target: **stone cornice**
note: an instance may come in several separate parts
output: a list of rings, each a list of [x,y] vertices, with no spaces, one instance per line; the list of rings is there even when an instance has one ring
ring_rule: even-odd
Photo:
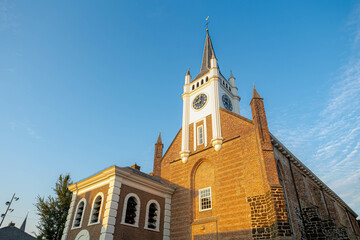
[[[322,189],[332,197],[336,200],[356,218],[358,216],[341,198],[334,192],[323,182],[308,168],[294,155],[275,137],[270,133],[271,140],[273,147],[274,147],[279,151],[296,166],[299,170],[305,174],[311,179]]]
[[[145,177],[137,174],[131,171],[127,171],[126,168],[122,168],[117,166],[112,166],[96,174],[78,182],[73,184],[68,187],[71,192],[77,192],[85,190],[101,182],[110,182],[112,178],[116,176],[122,178],[122,181],[126,180],[128,181],[137,183],[157,191],[168,194],[172,194],[175,190],[173,188],[167,185]]]

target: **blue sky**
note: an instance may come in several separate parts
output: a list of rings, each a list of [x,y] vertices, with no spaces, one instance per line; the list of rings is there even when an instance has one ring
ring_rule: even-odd
[[[253,83],[264,100],[271,132],[358,213],[360,213],[360,37],[360,6],[357,1],[117,1],[12,1],[0,0],[0,165],[0,213],[5,211],[5,203],[15,192],[21,199],[13,204],[15,211],[7,216],[5,222],[14,221],[19,226],[29,209],[28,233],[34,231],[37,218],[33,204],[37,195],[49,195],[60,173],[70,173],[75,182],[111,165],[128,166],[136,162],[146,172],[152,172],[154,144],[161,129],[165,149],[181,127],[182,108],[181,93],[186,71],[189,66],[193,77],[199,72],[205,35],[205,17],[210,16],[210,33],[222,73],[228,77],[231,68],[236,78],[241,98],[240,111],[243,116],[250,118],[250,103]]]

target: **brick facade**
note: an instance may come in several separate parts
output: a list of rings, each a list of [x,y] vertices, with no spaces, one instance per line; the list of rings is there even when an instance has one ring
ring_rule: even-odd
[[[247,119],[222,108],[220,110],[221,125],[224,142],[220,152],[216,152],[211,145],[201,145],[194,148],[194,128],[193,123],[189,125],[190,155],[187,164],[182,163],[179,154],[181,147],[181,129],[174,139],[161,161],[161,177],[174,184],[177,188],[172,198],[171,238],[175,240],[187,239],[322,239],[323,234],[315,235],[307,231],[324,231],[326,237],[333,235],[343,239],[357,239],[359,228],[356,224],[356,215],[350,211],[346,204],[331,196],[318,181],[314,181],[300,168],[291,163],[274,145],[273,138],[268,129],[263,101],[255,89],[251,105],[253,120]],[[204,212],[199,211],[199,201],[198,190],[205,187],[211,187],[212,195],[212,209]],[[212,129],[211,117],[207,115],[206,120],[208,131]],[[316,214],[319,221],[315,221],[311,209],[316,206]],[[280,185],[278,170],[284,176]],[[211,142],[211,134],[207,133],[207,141]],[[195,126],[203,125],[203,121],[198,121]]]
[[[100,223],[92,225],[89,225],[89,221],[91,213],[91,209],[94,199],[94,197],[99,193],[103,193],[106,197],[106,192],[107,194],[109,186],[107,183],[106,185],[96,188],[91,191],[85,192],[76,196],[75,205],[74,211],[76,212],[76,208],[80,200],[85,199],[86,201],[86,205],[84,210],[82,226],[79,228],[73,229],[74,219],[74,214],[72,214],[72,218],[70,224],[70,230],[67,239],[75,239],[79,232],[85,228],[89,231],[90,236],[91,236],[96,239],[99,239],[100,237],[102,225],[102,218],[104,215],[105,207],[103,207],[101,213],[100,217],[101,217]],[[107,199],[102,199],[103,203]]]

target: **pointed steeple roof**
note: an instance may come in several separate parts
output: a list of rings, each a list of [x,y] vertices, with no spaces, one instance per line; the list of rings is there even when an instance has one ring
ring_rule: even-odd
[[[190,75],[190,71],[189,66],[186,74],[186,75]]]
[[[209,34],[209,30],[207,28],[207,32],[205,42],[204,50],[203,54],[202,63],[201,67],[200,72],[193,80],[193,81],[199,78],[205,74],[208,73],[211,67],[211,61],[209,61],[213,58],[216,58],[211,39]]]
[[[258,93],[256,89],[254,83],[253,86],[253,94],[252,99],[262,99]]]
[[[235,80],[235,78],[232,73],[232,70],[230,70],[230,77],[228,78],[234,78]]]
[[[161,130],[159,133],[159,136],[156,144],[162,144],[161,134]]]
[[[19,229],[25,232],[26,222],[27,222],[28,212],[22,224]]]

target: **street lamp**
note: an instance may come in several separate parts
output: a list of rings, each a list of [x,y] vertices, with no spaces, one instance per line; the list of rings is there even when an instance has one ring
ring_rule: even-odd
[[[17,197],[15,197],[15,193],[14,193],[10,201],[5,202],[5,206],[6,205],[8,206],[6,212],[3,214],[1,214],[1,218],[2,218],[0,225],[1,226],[5,218],[8,211],[13,212],[14,210],[15,209],[10,209],[11,203],[12,205],[13,200],[17,201],[20,199]]]

